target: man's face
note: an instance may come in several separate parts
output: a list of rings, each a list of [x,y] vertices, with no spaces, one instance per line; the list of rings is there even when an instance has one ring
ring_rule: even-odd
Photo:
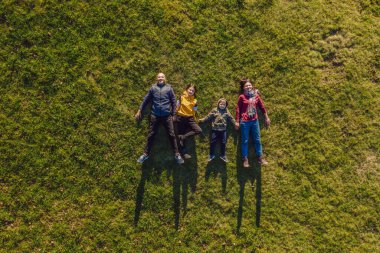
[[[157,82],[161,84],[161,83],[165,83],[165,81],[166,79],[164,74],[163,73],[159,73],[157,76]]]

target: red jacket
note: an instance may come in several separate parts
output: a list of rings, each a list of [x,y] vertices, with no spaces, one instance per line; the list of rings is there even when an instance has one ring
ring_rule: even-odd
[[[250,102],[248,97],[245,94],[241,94],[238,99],[238,104],[236,110],[236,121],[239,122],[241,120],[245,122],[248,121],[252,121],[257,119],[258,117],[257,108],[259,108],[265,115],[266,111],[263,101],[262,101],[257,90],[255,90],[255,94],[251,102],[253,103],[254,108],[255,112],[254,112],[253,116],[249,116],[247,112],[248,107]]]

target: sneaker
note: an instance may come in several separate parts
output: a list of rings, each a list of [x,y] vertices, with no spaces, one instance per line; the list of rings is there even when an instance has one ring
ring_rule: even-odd
[[[213,155],[209,157],[208,162],[212,161],[215,157],[215,155]]]
[[[248,168],[250,166],[248,160],[248,158],[246,157],[244,158],[243,159],[243,166],[244,168]]]
[[[183,164],[184,162],[184,161],[181,156],[180,154],[176,154],[175,157],[176,162],[179,164]]]
[[[145,153],[141,155],[137,160],[138,163],[142,163],[150,157]]]
[[[182,155],[184,159],[190,159],[192,156],[186,153],[187,154],[184,154]]]
[[[268,162],[264,159],[263,159],[261,155],[259,158],[258,156],[258,163],[265,166],[266,165],[268,165]]]
[[[228,160],[226,156],[221,156],[220,159],[224,161],[226,163],[228,163]]]

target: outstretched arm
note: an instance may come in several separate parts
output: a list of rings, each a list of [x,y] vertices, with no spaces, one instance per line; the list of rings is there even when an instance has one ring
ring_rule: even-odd
[[[150,89],[144,98],[143,101],[140,106],[135,116],[136,121],[137,120],[141,119],[141,113],[144,109],[148,103],[152,98],[152,89]]]
[[[257,104],[260,109],[263,113],[265,117],[265,122],[268,127],[269,127],[269,126],[271,122],[266,109],[265,108],[264,104],[261,98],[259,96],[258,98],[258,104]]]
[[[199,119],[199,122],[206,122],[211,119],[215,117],[215,110],[213,110],[215,109],[211,110],[207,116],[203,118]]]
[[[236,118],[236,123],[235,128],[237,129],[239,128],[239,124],[241,115],[239,114],[241,114],[241,110],[243,102],[242,98],[239,95],[238,103],[236,109],[236,115],[235,120]]]
[[[171,115],[174,116],[176,113],[177,109],[176,104],[176,100],[175,95],[172,87],[169,94],[170,98],[170,102],[172,107],[172,111]]]
[[[229,120],[233,125],[234,123],[235,125],[236,121],[231,114],[229,110],[227,110],[227,116]]]

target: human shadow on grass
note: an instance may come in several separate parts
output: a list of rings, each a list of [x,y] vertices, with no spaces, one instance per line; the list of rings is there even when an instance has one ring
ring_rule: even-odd
[[[197,161],[196,146],[194,138],[192,138],[186,141],[186,147],[187,153],[191,155],[191,159],[185,159],[185,163],[181,167],[180,178],[181,176],[181,187],[182,193],[181,191],[182,201],[182,209],[186,215],[188,208],[188,199],[191,200],[197,189],[198,169],[197,165]],[[191,197],[189,198],[189,192],[191,193],[190,195]]]
[[[238,147],[236,156],[237,178],[239,185],[239,203],[237,219],[237,233],[239,233],[241,227],[243,215],[243,206],[244,202],[245,188],[246,184],[249,184],[249,189],[252,189],[253,192],[255,192],[256,200],[256,226],[258,227],[260,226],[261,206],[261,165],[257,162],[257,158],[254,151],[254,148],[250,148],[253,146],[250,139],[249,144],[249,157],[250,168],[244,168],[242,162],[241,151],[241,147],[240,134],[237,137],[237,143]]]
[[[222,194],[225,194],[226,192],[227,180],[227,167],[225,162],[223,161],[218,157],[215,158],[215,159],[209,162],[208,163],[206,167],[205,178],[206,182],[208,182],[211,176],[212,177],[217,178],[218,176],[219,175],[220,175],[221,183],[221,188]]]
[[[208,182],[211,176],[215,178],[219,176],[217,175],[220,175],[221,183],[221,188],[222,194],[226,194],[227,180],[227,164],[221,158],[220,160],[221,144],[222,143],[218,142],[215,151],[215,157],[213,160],[209,161],[206,167],[205,175],[205,179],[207,183]],[[209,137],[208,141],[210,142],[211,138],[211,129],[209,132]],[[229,136],[229,131],[227,131],[227,141]],[[228,154],[225,155],[228,157]]]
[[[155,145],[148,160],[147,160],[141,165],[141,176],[139,184],[136,191],[136,203],[134,219],[134,225],[137,226],[139,221],[142,208],[146,182],[153,182],[155,184],[165,170],[168,179],[172,178],[172,183],[174,220],[175,228],[178,229],[180,220],[181,198],[182,196],[182,207],[185,212],[187,208],[188,190],[189,188],[192,192],[196,192],[197,176],[197,165],[195,149],[195,143],[193,140],[189,140],[187,146],[193,158],[185,160],[185,163],[181,165],[177,164],[174,160],[174,156],[168,141],[164,133],[164,129],[160,129],[155,140]]]
[[[192,157],[188,159],[185,159],[185,163],[181,167],[181,174],[180,172],[181,180],[181,186],[182,193],[181,191],[182,201],[182,208],[183,209],[185,216],[188,210],[189,189],[191,194],[190,200],[196,191],[197,187],[198,169],[197,165],[198,161],[197,160],[196,145],[195,138],[200,138],[197,136],[193,136],[183,141],[184,147],[179,146],[179,149],[182,155],[187,154]],[[178,121],[175,125],[175,129],[177,136],[180,132],[178,128]],[[178,144],[180,143],[178,139]],[[203,136],[203,133],[200,134]],[[190,129],[185,129],[188,130]]]

